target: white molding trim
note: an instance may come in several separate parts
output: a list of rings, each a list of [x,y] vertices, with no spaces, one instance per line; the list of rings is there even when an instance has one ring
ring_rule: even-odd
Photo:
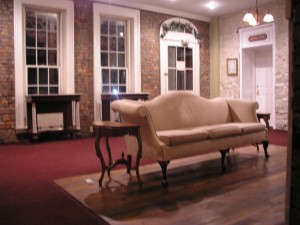
[[[143,3],[129,1],[127,0],[92,0],[90,1],[103,3],[117,5],[131,8],[136,9],[146,10],[149,11],[176,16],[184,17],[185,18],[194,19],[207,22],[210,22],[211,18],[207,16],[203,16],[198,14],[189,13],[189,12],[180,11],[163,7],[155,6]]]
[[[23,28],[24,18],[23,11],[25,6],[34,7],[38,7],[42,9],[46,9],[55,10],[61,12],[60,30],[65,32],[61,34],[60,42],[61,54],[60,56],[62,65],[61,66],[62,70],[60,74],[64,74],[64,77],[61,81],[60,88],[60,93],[74,93],[75,85],[74,76],[74,5],[72,0],[50,0],[52,1],[44,0],[14,0],[14,43],[15,77],[15,112],[16,130],[19,130],[27,128],[27,124],[26,103],[25,98],[26,92],[26,79],[24,73],[25,63],[24,46],[25,42],[23,39]]]
[[[101,120],[101,80],[100,73],[101,75],[100,54],[100,16],[111,16],[131,21],[130,24],[130,30],[127,31],[131,33],[130,34],[128,53],[130,55],[130,59],[128,67],[130,68],[128,80],[127,92],[141,92],[141,63],[140,30],[140,14],[139,10],[132,9],[115,6],[93,2],[93,33],[94,65],[94,121],[98,121]]]

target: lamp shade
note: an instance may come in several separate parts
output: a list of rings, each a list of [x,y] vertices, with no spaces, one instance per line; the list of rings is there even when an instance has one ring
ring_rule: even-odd
[[[253,17],[253,15],[248,11],[244,16],[243,21],[244,21],[249,23]]]
[[[253,26],[257,26],[258,24],[258,22],[254,17],[250,19],[252,20],[249,21],[249,25]]]
[[[265,22],[273,22],[274,20],[273,16],[268,12],[264,17],[263,20]]]

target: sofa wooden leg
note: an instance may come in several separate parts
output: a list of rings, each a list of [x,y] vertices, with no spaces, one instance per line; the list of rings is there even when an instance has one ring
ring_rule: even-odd
[[[127,157],[128,164],[127,167],[127,173],[130,174],[130,170],[132,167],[131,168],[132,160],[132,156],[128,154]]]
[[[268,151],[269,141],[264,141],[262,142],[263,146],[266,160],[267,159],[268,159],[270,155],[269,156]]]
[[[159,164],[162,170],[163,176],[162,186],[165,187],[169,186],[168,185],[167,178],[167,167],[170,162],[170,160],[166,161],[158,161]]]
[[[221,154],[221,162],[222,172],[225,172],[226,171],[225,162],[225,158],[227,153],[229,153],[229,149],[221,149],[223,150],[219,150]]]

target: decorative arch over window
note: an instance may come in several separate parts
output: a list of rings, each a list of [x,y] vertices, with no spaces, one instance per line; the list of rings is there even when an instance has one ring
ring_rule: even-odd
[[[193,34],[196,40],[200,43],[202,42],[204,38],[202,34],[200,34],[195,26],[186,20],[184,19],[178,19],[178,21],[174,21],[176,20],[172,18],[172,19],[167,20],[161,27],[161,32],[160,36],[162,39],[166,36],[169,31],[179,32],[182,33]]]
[[[200,51],[201,43],[203,40],[203,35],[199,33],[196,26],[188,20],[180,18],[171,18],[162,23],[160,30],[160,64],[161,72],[160,76],[161,88],[161,93],[165,93],[169,91],[178,90],[185,90],[193,92],[196,94],[200,94]]]

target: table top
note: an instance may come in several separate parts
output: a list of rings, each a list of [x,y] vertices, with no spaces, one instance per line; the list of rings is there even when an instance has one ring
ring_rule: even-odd
[[[123,128],[130,127],[130,128],[134,127],[138,128],[140,126],[136,124],[135,124],[119,122],[103,121],[96,121],[98,122],[94,122],[93,125],[94,127],[98,127],[115,128]]]

